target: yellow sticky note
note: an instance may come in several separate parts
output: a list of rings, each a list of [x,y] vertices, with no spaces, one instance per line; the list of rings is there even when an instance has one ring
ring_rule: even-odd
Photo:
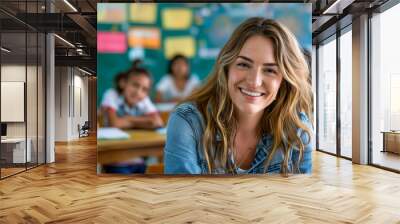
[[[171,59],[175,54],[182,54],[190,58],[194,56],[195,54],[195,41],[192,37],[188,36],[190,37],[174,37],[166,38],[164,42],[164,50],[165,56],[167,59]]]
[[[166,9],[162,11],[162,24],[164,29],[187,29],[191,26],[192,22],[193,14],[191,10],[189,9]]]
[[[157,16],[157,5],[153,3],[136,3],[134,4],[130,4],[130,21],[138,23],[153,24],[156,22]]]

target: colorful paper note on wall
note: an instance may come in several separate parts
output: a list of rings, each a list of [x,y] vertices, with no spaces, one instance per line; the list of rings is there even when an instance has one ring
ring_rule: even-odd
[[[169,59],[173,57],[176,54],[182,54],[190,58],[194,56],[195,54],[195,41],[192,37],[188,36],[190,37],[174,37],[166,38],[165,41],[164,45],[165,49],[165,57]]]
[[[98,3],[97,6],[97,22],[100,23],[121,23],[126,21],[126,4],[122,3],[116,3],[110,4],[102,3]]]
[[[156,4],[148,3],[136,3],[134,4],[130,4],[130,21],[132,22],[149,24],[153,24],[156,22],[157,16],[157,6]]]
[[[130,47],[140,47],[152,49],[159,49],[161,45],[161,39],[160,41],[161,36],[160,31],[158,28],[131,28],[129,31],[129,37],[128,42]]]
[[[97,48],[99,53],[122,53],[126,52],[127,48],[127,42],[125,33],[121,32],[98,32],[97,35]]]
[[[192,19],[193,15],[191,10],[187,9],[164,9],[162,13],[162,24],[164,29],[188,29],[192,24]]]

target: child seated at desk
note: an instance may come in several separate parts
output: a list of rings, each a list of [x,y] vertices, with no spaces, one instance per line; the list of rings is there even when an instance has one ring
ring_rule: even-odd
[[[160,80],[156,86],[156,94],[155,101],[159,103],[164,102],[178,102],[183,99],[187,97],[201,84],[199,78],[195,74],[191,74],[189,60],[183,55],[177,53],[170,61],[168,67],[168,73]]]
[[[117,97],[110,95],[104,97],[104,105],[102,102],[102,107],[105,107],[105,114],[108,121],[108,126],[124,129],[132,128],[151,129],[157,128],[163,126],[163,122],[155,107],[148,96],[152,82],[150,74],[146,69],[138,67],[139,62],[135,62],[133,68],[128,71],[121,79],[123,83],[116,81],[121,90]],[[105,165],[103,166],[105,173],[144,173],[148,164],[153,163],[157,163],[156,158],[151,157],[145,158],[140,158],[140,157],[129,161]]]
[[[134,67],[126,73],[124,84],[122,84],[121,93],[113,102],[108,102],[107,98],[103,99],[107,101],[101,106],[106,107],[105,112],[108,122],[108,126],[120,128],[137,128],[152,129],[164,126],[163,122],[154,105],[151,101],[148,95],[150,90],[152,81],[151,80],[150,74],[146,69],[138,67],[138,63],[134,63]]]

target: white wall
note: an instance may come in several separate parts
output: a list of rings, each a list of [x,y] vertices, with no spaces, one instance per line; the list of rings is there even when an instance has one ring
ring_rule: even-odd
[[[25,78],[26,70],[25,65],[2,65],[1,68],[1,81],[19,81],[26,82]],[[10,137],[25,137],[25,123],[23,122],[17,122],[15,123],[7,123],[7,136]],[[8,108],[1,108],[1,110],[5,110]],[[28,70],[31,69],[28,66]]]
[[[13,81],[24,82],[26,85],[26,106],[23,106],[22,111],[24,114],[26,110],[27,117],[26,121],[20,122],[7,122],[7,137],[12,138],[24,138],[25,134],[29,140],[31,149],[32,161],[35,162],[38,157],[39,159],[38,163],[44,163],[44,153],[45,148],[44,135],[45,134],[44,127],[45,123],[44,116],[44,93],[45,91],[43,87],[44,85],[43,81],[44,75],[42,72],[42,67],[31,66],[27,66],[19,64],[5,64],[1,66],[1,81]],[[2,111],[13,112],[8,108],[1,108]],[[3,98],[8,96],[2,96]]]
[[[87,76],[83,77],[83,73],[80,73],[79,70],[78,70],[74,70],[75,73],[74,78],[74,93],[73,91],[74,97],[73,95],[74,101],[73,115],[72,124],[72,133],[70,133],[74,136],[78,136],[79,133],[77,128],[78,124],[83,125],[85,121],[88,121],[88,78]],[[77,71],[79,72],[77,76],[76,74]]]
[[[15,81],[26,82],[25,78],[26,72],[26,68],[28,73],[29,74],[36,73],[36,67],[31,66],[25,67],[25,65],[1,65],[1,81]],[[7,124],[7,137],[25,137],[25,122],[11,122]],[[27,98],[28,96],[27,102],[29,103],[33,101],[32,98],[36,98],[36,89],[28,88]],[[36,120],[36,114],[27,113],[28,121]],[[30,84],[36,85],[36,80],[33,84],[31,79]],[[7,110],[7,108],[1,108],[1,110]],[[34,126],[32,125],[28,125],[28,128]],[[28,91],[32,90],[33,92]],[[36,107],[36,103],[34,106]],[[34,117],[31,116],[34,115]],[[35,128],[36,131],[36,125]]]
[[[68,74],[68,67],[56,67],[55,70],[55,127],[55,141],[68,141],[68,115],[69,117],[68,110],[68,102],[69,98],[68,93],[69,78],[67,74]]]
[[[79,138],[78,128],[78,124],[83,125],[88,119],[88,78],[81,72],[78,69],[70,67],[56,67],[56,76],[55,107],[55,123],[56,127],[55,138],[56,141],[68,141]]]

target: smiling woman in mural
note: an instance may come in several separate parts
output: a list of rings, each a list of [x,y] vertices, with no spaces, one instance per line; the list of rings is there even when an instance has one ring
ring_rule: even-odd
[[[253,173],[280,173],[284,175],[291,173],[311,173],[312,163],[313,137],[312,112],[312,93],[309,81],[309,68],[297,41],[293,34],[284,26],[273,20],[262,18],[250,18],[238,26],[219,54],[213,70],[209,76],[207,83],[195,92],[176,108],[169,119],[166,144],[164,154],[164,170],[166,174],[212,174],[223,173],[230,174]]]

